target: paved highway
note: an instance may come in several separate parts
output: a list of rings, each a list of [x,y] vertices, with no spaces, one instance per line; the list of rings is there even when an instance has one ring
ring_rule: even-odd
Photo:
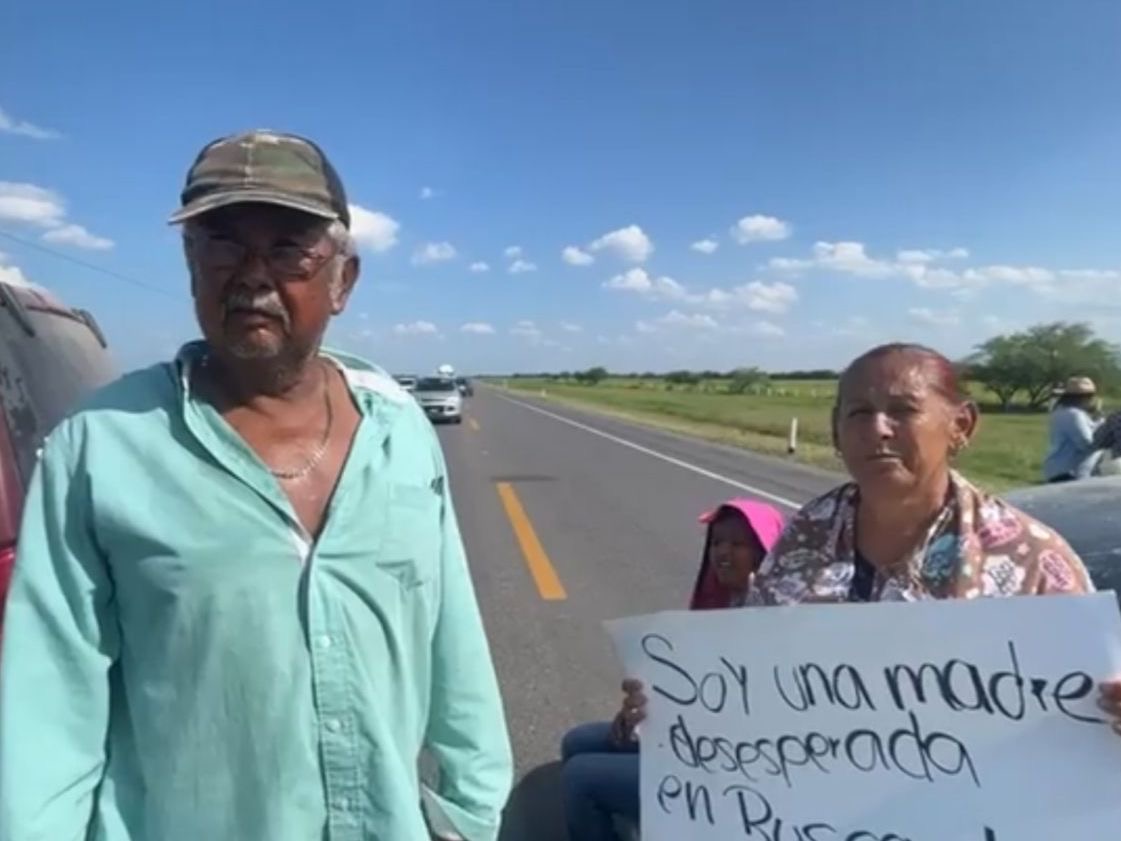
[[[556,776],[558,742],[565,729],[582,721],[610,716],[618,708],[620,675],[602,624],[607,619],[685,606],[700,557],[703,534],[697,516],[732,495],[752,496],[778,505],[787,512],[838,482],[834,475],[778,459],[708,444],[601,416],[559,407],[543,400],[480,387],[469,402],[464,424],[440,429],[460,521],[503,692],[517,764],[517,782],[508,810],[502,841],[563,841]]]

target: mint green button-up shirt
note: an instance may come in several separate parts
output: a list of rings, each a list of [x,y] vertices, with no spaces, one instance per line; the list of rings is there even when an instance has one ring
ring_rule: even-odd
[[[49,437],[27,501],[0,652],[0,840],[19,841],[419,841],[435,834],[472,841],[494,840],[513,772],[500,696],[460,537],[438,442],[420,408],[382,371],[351,357],[329,355],[344,372],[362,419],[320,536],[311,542],[266,466],[211,407],[191,396],[190,373],[201,347],[189,344],[174,362],[129,375],[100,392]],[[435,761],[439,783],[423,786],[416,768],[422,751]]]

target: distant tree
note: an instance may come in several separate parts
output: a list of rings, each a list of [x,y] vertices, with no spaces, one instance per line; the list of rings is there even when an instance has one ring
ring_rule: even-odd
[[[597,366],[584,371],[578,372],[574,375],[576,381],[582,384],[594,386],[606,379],[609,375],[607,369],[601,366]]]
[[[787,372],[772,372],[770,375],[771,379],[776,380],[805,381],[828,380],[834,380],[839,378],[839,372],[829,369],[818,369],[816,370],[799,370]]]
[[[1019,392],[1027,390],[1039,381],[1039,372],[1033,372],[1033,365],[1026,347],[1026,337],[1022,334],[995,336],[979,346],[968,367],[968,379],[984,386],[996,396],[1002,408],[1007,411]]]
[[[737,369],[729,374],[730,380],[726,388],[729,394],[742,395],[752,388],[766,384],[769,380],[768,374],[756,367]]]
[[[1088,324],[1057,322],[1033,326],[1023,331],[995,337],[978,346],[977,351],[969,360],[968,377],[986,387],[996,395],[1003,408],[1007,409],[1019,393],[1024,393],[1029,407],[1038,408],[1045,406],[1054,387],[1073,374],[1093,377],[1103,388],[1114,388],[1121,382],[1121,349],[1097,336]]]
[[[691,386],[696,385],[701,382],[701,376],[694,372],[686,370],[680,370],[667,373],[664,378],[665,382],[671,385],[682,385]]]

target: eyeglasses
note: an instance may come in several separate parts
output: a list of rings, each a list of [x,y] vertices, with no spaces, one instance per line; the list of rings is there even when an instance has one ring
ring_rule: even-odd
[[[339,252],[336,246],[327,253],[320,249],[297,244],[293,242],[281,242],[263,249],[253,247],[217,232],[198,231],[187,234],[187,240],[195,258],[206,270],[220,274],[230,274],[244,266],[252,254],[259,254],[273,275],[294,279],[308,279]]]

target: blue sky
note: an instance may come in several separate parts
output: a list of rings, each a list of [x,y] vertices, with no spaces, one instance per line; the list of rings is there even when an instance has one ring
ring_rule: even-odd
[[[848,2],[558,2],[332,3],[319,7],[283,2],[98,5],[71,3],[6,5],[0,16],[0,231],[141,282],[139,287],[0,236],[0,274],[34,281],[98,315],[124,367],[163,358],[196,333],[176,231],[165,224],[194,153],[215,136],[253,127],[288,129],[316,138],[336,162],[357,211],[364,274],[350,308],[332,327],[330,342],[397,370],[425,371],[444,361],[472,371],[570,369],[602,364],[618,369],[842,366],[857,351],[883,339],[917,339],[958,354],[996,332],[1058,317],[1091,321],[1113,339],[1121,327],[1121,102],[1121,5],[1114,0],[985,2],[971,0]]]

